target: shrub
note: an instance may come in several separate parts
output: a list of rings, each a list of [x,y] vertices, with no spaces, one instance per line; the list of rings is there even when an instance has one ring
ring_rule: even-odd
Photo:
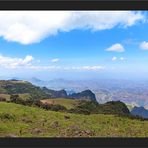
[[[6,98],[2,97],[0,97],[0,102],[3,101],[5,102],[6,100]]]
[[[10,97],[10,101],[16,103],[20,103],[22,99],[18,96],[20,95],[15,94],[17,95],[11,95]]]
[[[34,101],[34,103],[33,104],[38,107],[48,110],[59,111],[66,111],[67,110],[66,107],[63,106],[58,104],[52,104],[42,103],[42,102],[38,100],[39,101]]]
[[[58,105],[53,105],[49,106],[52,107],[50,109],[54,111],[66,111],[67,110],[66,107],[65,107],[61,105],[57,104]]]
[[[80,104],[73,109],[70,109],[69,112],[72,113],[76,113],[88,115],[92,113],[94,113],[95,110],[98,105],[98,103],[94,101],[90,101],[82,100],[78,103]]]
[[[1,113],[0,115],[0,119],[3,120],[13,120],[14,121],[15,120],[15,116],[11,114],[5,113]]]

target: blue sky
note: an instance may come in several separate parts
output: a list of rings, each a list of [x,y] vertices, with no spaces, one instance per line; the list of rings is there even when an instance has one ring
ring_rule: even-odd
[[[61,12],[57,11],[20,11],[22,12],[12,11],[6,12],[0,11],[0,63],[1,77],[35,77],[47,80],[56,78],[75,79],[110,78],[127,79],[148,79],[148,20],[148,15],[146,11],[104,11],[106,12],[98,11],[84,11],[86,12],[64,11]]]

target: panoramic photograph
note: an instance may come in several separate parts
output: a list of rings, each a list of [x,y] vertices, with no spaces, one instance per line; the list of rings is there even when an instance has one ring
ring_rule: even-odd
[[[148,11],[0,11],[0,137],[55,137],[64,137],[68,138],[77,137],[99,137],[143,137],[148,138],[148,28]]]

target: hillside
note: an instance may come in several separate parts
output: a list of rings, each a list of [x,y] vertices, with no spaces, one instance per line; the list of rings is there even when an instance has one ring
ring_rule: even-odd
[[[131,119],[124,117],[119,117],[111,115],[105,115],[101,114],[97,115],[85,115],[65,113],[60,112],[48,111],[41,109],[33,107],[24,106],[17,104],[10,103],[0,102],[0,135],[1,137],[5,136],[10,137],[62,137],[148,137],[148,125],[148,121],[142,121],[135,119]]]
[[[90,90],[86,90],[78,93],[74,93],[73,96],[67,95],[67,92],[64,90],[52,90],[45,87],[40,87],[36,86],[31,83],[27,81],[18,80],[12,79],[14,80],[0,80],[0,97],[6,98],[8,100],[10,99],[10,95],[14,94],[18,94],[21,98],[27,100],[25,99],[37,100],[51,98],[71,98],[88,100],[92,100],[96,101],[95,94],[93,94]]]
[[[35,99],[46,98],[50,97],[50,95],[45,93],[41,88],[31,84],[30,82],[19,80],[0,80],[0,94],[1,94],[5,95],[4,94],[8,95],[15,94],[21,94],[22,97],[24,97],[24,95],[28,94],[28,99]]]
[[[78,105],[80,103],[78,102],[80,101],[71,99],[63,98],[58,98],[54,99],[47,99],[41,100],[42,103],[53,104],[53,105],[58,104],[67,108],[67,109],[71,109]]]
[[[74,113],[85,114],[109,114],[123,116],[131,116],[130,112],[126,105],[122,102],[118,101],[112,101],[102,104],[98,104],[97,102],[93,101],[81,100],[75,107],[70,110],[70,112]]]

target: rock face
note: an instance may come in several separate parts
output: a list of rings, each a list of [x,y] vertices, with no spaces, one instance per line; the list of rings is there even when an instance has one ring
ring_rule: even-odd
[[[64,90],[60,90],[58,91],[49,89],[45,87],[44,86],[42,90],[45,91],[43,92],[50,95],[52,99],[53,98],[67,98],[67,92]]]
[[[76,99],[87,100],[96,101],[96,98],[94,93],[91,92],[93,91],[87,90],[77,93],[74,93],[68,96],[71,98]]]
[[[67,94],[65,90],[53,91],[52,89],[52,96],[56,98],[67,98]]]
[[[135,115],[148,119],[148,110],[147,110],[143,107],[134,107],[131,112],[132,115]]]

